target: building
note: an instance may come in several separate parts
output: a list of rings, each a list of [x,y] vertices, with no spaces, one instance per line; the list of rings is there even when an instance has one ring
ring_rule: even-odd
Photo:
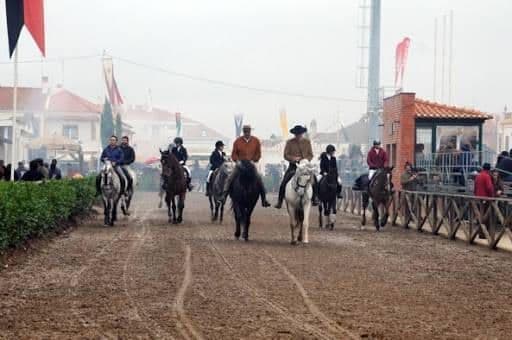
[[[101,107],[63,88],[59,87],[52,89],[40,88],[18,87],[17,116],[17,145],[17,160],[27,160],[36,156],[44,158],[56,158],[62,160],[78,162],[77,152],[82,154],[83,160],[93,167],[101,152],[100,127]],[[10,161],[11,157],[12,143],[11,139],[12,131],[13,87],[0,87],[0,137],[0,157]]]
[[[382,142],[389,155],[390,165],[394,167],[393,174],[393,180],[396,188],[400,188],[399,176],[406,162],[410,162],[419,167],[441,167],[449,172],[458,171],[462,165],[478,165],[483,161],[483,125],[485,121],[492,118],[490,115],[479,111],[440,104],[418,99],[414,93],[399,93],[384,100]]]
[[[512,149],[512,112],[507,112],[506,107],[503,113],[495,115],[496,127],[494,131],[494,136],[496,136],[496,147],[497,147],[496,151],[499,152]]]
[[[176,120],[176,114],[168,111],[156,108],[149,108],[142,106],[130,106],[123,114],[123,120],[132,126],[135,133],[135,135],[132,143],[136,149],[138,162],[142,162],[155,157],[159,157],[159,149],[166,149],[177,135]],[[204,162],[208,160],[216,141],[221,140],[227,145],[229,145],[229,139],[218,132],[202,123],[189,118],[182,116],[181,135],[184,139],[189,155],[192,160],[200,160]]]

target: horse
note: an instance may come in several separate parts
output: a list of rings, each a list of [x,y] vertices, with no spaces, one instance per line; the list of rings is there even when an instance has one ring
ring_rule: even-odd
[[[225,198],[223,194],[224,186],[226,181],[233,171],[234,165],[232,162],[225,162],[211,174],[209,182],[207,186],[207,195],[209,200],[211,212],[211,219],[213,223],[218,220],[222,225],[223,219],[225,202]]]
[[[309,243],[308,233],[309,225],[309,218],[312,202],[314,179],[314,166],[307,160],[303,160],[298,163],[294,176],[286,185],[285,190],[285,199],[290,220],[291,234],[291,244],[295,246],[298,242]],[[295,229],[299,229],[296,237]]]
[[[333,231],[335,223],[337,210],[337,200],[338,174],[336,168],[330,168],[328,174],[322,178],[318,184],[318,194],[320,202],[319,207],[319,228],[323,228],[323,217],[324,215],[327,222],[326,227]]]
[[[251,161],[245,160],[240,160],[236,166],[233,175],[232,173],[233,178],[229,189],[229,193],[232,203],[232,210],[234,214],[236,227],[234,236],[238,240],[241,236],[246,242],[249,241],[249,229],[251,222],[251,216],[260,195],[261,190],[259,182],[257,179],[258,175],[256,167]]]
[[[372,215],[377,232],[386,225],[389,217],[388,209],[390,200],[392,196],[392,188],[391,179],[393,167],[384,167],[386,168],[380,169],[376,172],[371,180],[368,180],[368,175],[363,175],[356,181],[361,180],[363,190],[362,195],[363,212],[362,217],[362,226],[366,225],[366,210],[369,204],[370,198],[372,202]]]
[[[165,200],[168,210],[168,223],[178,224],[183,222],[183,212],[185,205],[185,201],[187,186],[183,168],[179,163],[176,157],[168,151],[161,151],[162,177],[163,181],[162,188],[166,191]],[[176,196],[178,199],[176,202]]]
[[[121,209],[122,211],[125,216],[129,216],[130,215],[129,210],[134,193],[136,185],[137,185],[137,176],[135,172],[128,166],[125,167],[125,168],[132,180],[132,184],[130,190],[126,189],[124,193],[124,199],[121,200]],[[128,187],[128,183],[127,182],[126,187]]]
[[[118,202],[122,199],[121,190],[121,181],[112,164],[109,160],[104,160],[103,166],[100,173],[101,182],[100,189],[102,195],[102,199],[104,204],[104,222],[105,226],[114,226],[114,223],[117,219],[117,210]]]

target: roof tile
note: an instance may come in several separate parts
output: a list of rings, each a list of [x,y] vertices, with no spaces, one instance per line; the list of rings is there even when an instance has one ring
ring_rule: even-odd
[[[458,119],[462,118],[469,119],[479,119],[483,120],[492,119],[492,116],[483,112],[472,109],[460,108],[443,104],[431,102],[426,100],[415,99],[415,113],[417,118],[425,118],[448,119]]]

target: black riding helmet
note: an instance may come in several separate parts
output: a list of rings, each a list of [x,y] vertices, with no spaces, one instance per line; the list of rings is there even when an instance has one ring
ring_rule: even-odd
[[[177,137],[174,139],[174,143],[177,144],[183,145],[183,139],[181,137]]]
[[[336,151],[336,150],[334,146],[335,145],[329,144],[326,148],[326,153],[330,154],[331,153]]]
[[[215,143],[215,147],[218,148],[226,145],[221,141],[220,140]]]

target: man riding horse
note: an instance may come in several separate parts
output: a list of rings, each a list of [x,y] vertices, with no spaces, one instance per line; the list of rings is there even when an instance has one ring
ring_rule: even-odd
[[[280,209],[282,206],[285,194],[286,185],[294,175],[297,167],[297,163],[304,159],[311,161],[313,158],[312,146],[310,141],[303,136],[307,132],[307,128],[297,125],[289,131],[296,137],[287,140],[284,151],[284,159],[290,163],[283,178],[279,191],[278,201],[274,208]],[[313,194],[312,203],[315,207],[319,204],[317,196],[317,187],[316,178],[314,178]]]
[[[135,152],[133,148],[129,144],[129,140],[128,136],[123,136],[120,147],[123,153],[123,161],[121,165],[121,168],[124,174],[128,181],[127,187],[127,191],[130,192],[133,188],[133,179],[130,174],[130,165],[135,162]]]
[[[368,153],[367,158],[367,162],[369,169],[369,180],[371,180],[377,171],[382,169],[387,165],[388,161],[388,157],[386,152],[381,146],[381,142],[376,140],[373,142],[373,146]]]
[[[112,135],[109,140],[109,144],[103,151],[101,155],[101,161],[108,160],[111,162],[114,169],[120,180],[121,184],[121,195],[125,192],[127,180],[121,167],[123,163],[123,156],[124,158],[123,150],[118,145],[118,136]],[[101,177],[99,174],[96,179],[96,183],[97,193],[100,194],[101,192]]]
[[[187,166],[186,167],[186,162],[188,159],[188,154],[187,150],[183,145],[183,139],[180,137],[175,137],[174,142],[175,146],[170,150],[171,152],[177,159],[184,170],[186,175],[187,187],[189,191],[193,191],[193,187],[191,184],[191,173]]]
[[[237,138],[233,144],[231,159],[235,162],[246,160],[256,163],[261,159],[261,144],[258,138],[251,135],[251,125],[243,125],[243,135]],[[258,172],[257,177],[258,185],[260,188],[260,194],[263,207],[269,207],[270,203],[267,201],[265,188],[260,174]],[[228,178],[225,184],[223,197],[226,198],[231,188],[231,184],[233,180],[237,175],[238,168],[236,167]]]

